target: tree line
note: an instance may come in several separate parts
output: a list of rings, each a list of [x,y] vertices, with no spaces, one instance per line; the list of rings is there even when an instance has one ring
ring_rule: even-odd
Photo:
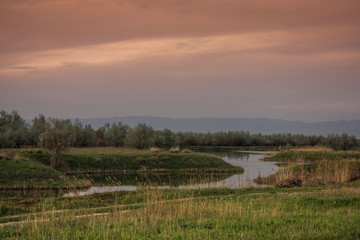
[[[62,148],[77,147],[112,146],[112,147],[127,146],[143,149],[151,147],[165,148],[168,149],[175,146],[183,147],[194,146],[306,146],[325,145],[337,150],[347,150],[360,146],[360,142],[355,136],[346,134],[330,134],[326,136],[294,134],[286,133],[264,135],[259,133],[257,134],[252,134],[246,131],[235,131],[208,133],[186,132],[174,132],[168,129],[158,130],[154,130],[151,126],[141,123],[132,128],[127,125],[120,122],[114,123],[107,123],[103,126],[95,130],[89,125],[83,125],[80,121],[76,120],[72,122],[68,120],[48,118],[41,114],[34,118],[31,123],[27,123],[16,111],[9,113],[2,111],[0,113],[0,148],[17,148],[25,146],[43,147],[56,146],[54,151],[61,152]]]

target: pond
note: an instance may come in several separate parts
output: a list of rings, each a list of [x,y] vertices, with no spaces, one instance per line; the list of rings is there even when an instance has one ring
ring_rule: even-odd
[[[122,191],[134,191],[138,189],[151,188],[168,189],[172,188],[177,189],[217,188],[230,188],[234,189],[248,187],[262,187],[263,185],[256,184],[252,181],[259,176],[265,177],[275,173],[278,169],[274,162],[265,162],[260,160],[266,155],[272,152],[240,152],[232,152],[210,153],[235,166],[240,166],[244,168],[244,174],[156,174],[134,174],[100,175],[95,175],[87,176],[93,183],[92,187],[85,191],[78,191],[64,194],[63,197],[74,197],[100,193]]]

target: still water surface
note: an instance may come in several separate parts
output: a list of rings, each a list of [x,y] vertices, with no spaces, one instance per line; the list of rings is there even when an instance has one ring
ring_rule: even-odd
[[[258,185],[252,181],[259,176],[265,177],[275,173],[278,169],[274,162],[265,162],[260,160],[271,152],[223,152],[219,153],[210,153],[219,157],[234,166],[240,166],[244,168],[244,174],[206,174],[201,175],[191,174],[153,174],[141,175],[135,174],[123,175],[101,175],[91,176],[91,181],[95,184],[87,190],[63,194],[63,197],[71,197],[89,195],[99,193],[122,191],[134,191],[138,189],[149,188],[168,189],[172,188],[177,189],[219,188],[230,188],[235,189],[247,187],[260,187],[264,185]]]

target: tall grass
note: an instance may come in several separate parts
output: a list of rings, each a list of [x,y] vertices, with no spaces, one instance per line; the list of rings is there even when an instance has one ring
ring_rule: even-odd
[[[284,187],[324,185],[348,182],[352,180],[356,179],[360,177],[360,162],[356,161],[342,160],[334,160],[330,161],[326,160],[319,161],[321,162],[310,164],[302,164],[288,163],[288,165],[279,169],[277,173],[265,178],[260,177],[255,180],[258,183],[273,185],[277,187]]]
[[[133,209],[126,209],[118,208],[111,211],[95,214],[78,211],[66,212],[50,215],[42,215],[34,219],[29,217],[26,222],[18,225],[12,225],[0,227],[0,237],[12,239],[292,239],[357,239],[360,235],[358,224],[360,220],[360,190],[352,187],[326,190],[305,192],[300,191],[277,194],[269,194],[265,191],[260,193],[243,195],[239,194],[204,198],[195,198],[191,196],[183,200],[165,201],[167,198],[163,191],[144,191],[145,203],[141,208]]]

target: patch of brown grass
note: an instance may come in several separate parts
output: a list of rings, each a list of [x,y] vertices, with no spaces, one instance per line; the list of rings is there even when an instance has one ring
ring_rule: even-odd
[[[351,164],[351,161],[347,160],[323,160],[318,163],[316,167],[310,170],[308,170],[304,167],[299,166],[299,164],[289,163],[288,166],[279,169],[279,171],[275,174],[265,178],[259,177],[254,181],[261,184],[273,185],[276,187],[290,187],[309,186],[324,185],[333,184],[351,181],[360,177],[360,169]]]
[[[299,147],[291,149],[291,151],[307,151],[324,152],[333,152],[334,150],[326,146],[307,146],[305,147]]]

